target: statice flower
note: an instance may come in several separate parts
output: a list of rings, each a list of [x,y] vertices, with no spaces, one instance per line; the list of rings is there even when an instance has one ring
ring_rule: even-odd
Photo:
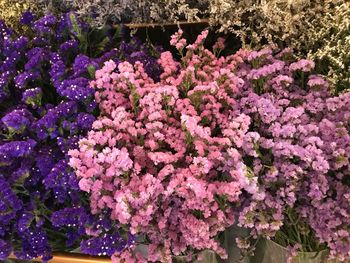
[[[85,78],[81,77],[74,79],[70,79],[64,80],[58,88],[57,90],[59,94],[60,95],[67,98],[71,100],[82,101],[87,101],[87,103],[92,96],[93,96],[94,92],[91,88],[89,84],[89,80]]]
[[[274,56],[272,51],[260,52],[241,50],[231,57],[236,68],[234,72],[244,80],[244,85],[240,86],[235,98],[238,102],[236,107],[253,120],[249,128],[249,138],[245,138],[243,150],[243,159],[259,178],[258,194],[249,198],[243,207],[239,217],[239,225],[252,229],[251,237],[265,236],[274,240],[287,247],[299,247],[301,251],[318,251],[326,248],[330,249],[330,257],[340,260],[345,260],[350,258],[349,205],[349,184],[346,178],[349,176],[349,147],[350,143],[349,126],[349,92],[332,98],[327,81],[320,76],[313,74],[314,62],[309,60],[291,61],[278,54]],[[242,249],[247,249],[247,240],[241,240]],[[306,238],[313,240],[313,245],[303,242]],[[293,235],[301,235],[301,240],[296,240]]]
[[[11,251],[11,245],[7,242],[1,239],[0,240],[0,260],[5,260],[10,255]]]
[[[114,253],[123,251],[125,246],[125,239],[121,237],[118,233],[113,233],[115,234],[105,234],[101,237],[93,238],[90,240],[86,240],[82,242],[81,246],[82,252],[89,253],[87,254],[98,256],[112,256]]]
[[[35,15],[32,12],[28,11],[24,11],[22,15],[20,20],[21,24],[26,25],[31,25],[32,21],[35,19]]]
[[[202,46],[208,32],[204,31],[193,45],[189,46],[182,63],[176,62],[170,52],[162,52],[159,61],[163,71],[159,81],[155,81],[145,72],[144,65],[137,61],[134,66],[128,62],[116,63],[112,60],[105,63],[103,68],[96,71],[96,79],[90,84],[96,89],[95,98],[99,105],[101,113],[87,136],[79,141],[79,149],[69,151],[71,157],[69,163],[78,176],[80,189],[90,195],[90,206],[92,214],[104,214],[108,211],[111,219],[115,224],[114,229],[127,228],[136,237],[134,246],[125,251],[115,251],[112,257],[113,262],[172,262],[173,256],[185,255],[189,260],[197,258],[205,250],[215,251],[221,258],[227,258],[227,254],[218,240],[218,235],[235,222],[232,207],[238,203],[243,194],[255,194],[256,177],[249,175],[240,153],[245,135],[251,123],[251,119],[233,106],[237,104],[234,95],[242,84],[242,80],[228,70],[221,70],[221,64],[230,62],[218,57]],[[146,258],[138,253],[136,245],[148,239],[148,253]],[[100,240],[110,247],[109,236],[99,234]],[[105,250],[105,255],[111,255],[110,250]],[[181,39],[178,32],[179,42],[184,43]]]
[[[1,176],[0,181],[1,191],[0,193],[1,199],[0,203],[1,213],[0,212],[1,226],[3,227],[7,225],[12,219],[16,217],[16,213],[22,208],[22,203],[15,194],[10,187],[10,186]]]
[[[145,45],[139,42],[134,46],[130,44],[127,52],[119,49],[120,39],[111,37],[117,31],[92,28],[87,24],[79,20],[74,13],[65,14],[59,17],[49,14],[36,20],[30,13],[24,13],[22,22],[30,26],[31,32],[26,36],[19,36],[14,33],[0,20],[0,178],[0,260],[6,259],[12,252],[20,259],[29,260],[40,257],[44,262],[49,260],[53,250],[69,250],[78,247],[84,237],[95,243],[94,238],[86,235],[97,232],[97,226],[102,225],[100,217],[90,214],[84,194],[79,188],[79,182],[73,170],[68,164],[68,150],[77,148],[79,140],[86,136],[99,112],[94,96],[95,90],[88,83],[105,60],[114,59],[116,63],[138,54],[146,64],[146,70],[152,72],[160,67]],[[119,244],[107,253],[121,252],[128,245],[128,230],[121,233],[110,231],[105,222],[98,233],[109,235],[119,235]],[[91,247],[91,254],[107,252],[102,248]],[[89,252],[90,247],[85,245],[85,252]]]
[[[0,158],[0,163],[3,165],[9,164],[12,160],[30,155],[33,151],[35,146],[37,145],[36,141],[32,139],[28,139],[27,141],[15,141],[7,142],[1,145],[0,148],[1,155]]]
[[[41,106],[42,94],[43,96],[41,88],[37,87],[36,88],[28,89],[22,93],[22,102],[32,107],[33,108],[39,107]]]
[[[33,120],[33,116],[32,115],[28,110],[24,109],[18,109],[20,110],[15,110],[7,114],[3,117],[2,116],[1,120],[6,126],[10,132],[20,133],[24,131],[28,126],[29,128],[32,120]]]
[[[29,86],[35,82],[39,78],[39,74],[36,72],[23,72],[15,77],[14,79],[16,87],[23,90],[29,88]]]

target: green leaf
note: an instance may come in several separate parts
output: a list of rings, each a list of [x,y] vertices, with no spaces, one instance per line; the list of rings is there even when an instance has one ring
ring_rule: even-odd
[[[139,105],[139,101],[141,97],[137,92],[136,89],[136,87],[130,83],[129,86],[131,90],[131,96],[132,104],[135,114],[139,113],[138,112]]]
[[[88,65],[87,70],[89,74],[90,78],[94,79],[95,77],[96,69],[93,65],[89,64],[91,65]]]
[[[73,34],[77,35],[78,36],[82,34],[81,29],[79,26],[77,19],[75,15],[76,14],[71,13],[69,16],[72,26],[72,30]]]
[[[224,211],[227,207],[228,203],[227,202],[227,196],[225,195],[215,195],[215,197],[214,197],[219,206],[220,209]]]
[[[97,50],[99,51],[103,51],[108,43],[109,43],[109,39],[110,38],[106,37],[97,45]]]

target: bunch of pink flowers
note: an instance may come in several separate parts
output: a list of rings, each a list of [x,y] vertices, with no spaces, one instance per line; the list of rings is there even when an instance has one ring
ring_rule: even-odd
[[[251,229],[250,236],[238,243],[241,249],[249,250],[250,237],[258,237],[272,238],[281,245],[308,252],[330,249],[330,258],[344,260],[348,258],[350,245],[349,216],[350,185],[349,180],[350,125],[349,92],[335,98],[330,94],[327,81],[320,76],[313,74],[314,62],[307,60],[294,61],[289,49],[276,54],[270,49],[255,51],[241,50],[230,56],[217,58],[225,44],[221,38],[213,47],[214,53],[202,46],[208,32],[204,30],[193,44],[188,45],[180,30],[171,37],[171,43],[179,52],[182,60],[176,61],[170,52],[162,53],[159,60],[163,73],[157,83],[147,75],[142,64],[121,63],[117,66],[113,61],[106,62],[104,67],[96,72],[96,79],[92,82],[101,113],[87,137],[79,142],[79,149],[70,151],[70,164],[76,171],[81,189],[89,193],[92,214],[110,215],[122,232],[129,231],[136,241],[136,245],[113,256],[113,262],[172,262],[175,256],[183,256],[189,261],[200,258],[204,250],[211,250],[224,259],[228,255],[219,242],[219,234],[235,223],[236,215],[240,225]],[[148,253],[139,254],[137,244],[147,244]]]
[[[208,33],[204,31],[193,44],[187,45],[180,30],[172,39],[171,43],[183,54],[180,62],[175,61],[170,52],[162,52],[159,62],[163,70],[160,81],[155,83],[145,72],[142,63],[131,64],[127,62],[121,63],[117,66],[113,61],[106,62],[104,67],[96,72],[96,80],[91,83],[96,90],[95,97],[100,106],[101,114],[86,138],[79,141],[79,149],[70,151],[70,164],[75,170],[80,182],[80,188],[89,193],[92,213],[101,214],[106,210],[111,211],[111,219],[118,221],[121,228],[126,228],[135,236],[137,241],[148,244],[148,255],[137,254],[132,248],[113,257],[113,262],[172,262],[173,256],[185,256],[189,261],[201,256],[201,251],[212,250],[222,258],[226,258],[227,254],[218,241],[218,234],[234,223],[233,206],[239,203],[243,191],[255,195],[257,181],[242,161],[240,151],[251,121],[248,116],[235,109],[236,101],[233,96],[243,84],[243,80],[232,73],[240,56],[218,57],[204,47],[203,43]],[[222,47],[224,43],[218,43],[215,48]]]

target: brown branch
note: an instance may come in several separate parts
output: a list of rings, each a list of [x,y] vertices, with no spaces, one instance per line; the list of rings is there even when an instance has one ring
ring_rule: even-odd
[[[181,21],[173,23],[169,22],[163,23],[132,23],[124,24],[126,27],[131,28],[138,28],[157,27],[161,27],[165,26],[165,27],[181,25],[207,25],[209,24],[209,20],[207,19],[202,19],[198,21],[188,22],[190,21]],[[117,26],[119,25],[114,25]]]

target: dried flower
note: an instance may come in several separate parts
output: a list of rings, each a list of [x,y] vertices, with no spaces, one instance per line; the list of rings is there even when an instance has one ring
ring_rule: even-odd
[[[250,118],[234,109],[235,103],[234,95],[242,83],[240,78],[230,72],[229,59],[217,58],[208,50],[203,48],[203,42],[208,32],[204,30],[193,44],[186,46],[187,51],[183,58],[182,64],[174,60],[170,52],[162,52],[159,62],[164,72],[157,83],[145,73],[142,63],[136,62],[134,66],[127,62],[121,63],[117,66],[113,61],[106,62],[103,68],[96,72],[96,79],[91,83],[96,90],[96,97],[102,114],[93,124],[93,128],[85,138],[79,141],[79,149],[70,151],[70,165],[74,168],[79,179],[80,189],[89,193],[92,214],[99,214],[110,210],[111,220],[128,229],[136,238],[136,245],[142,237],[149,241],[147,261],[170,262],[173,255],[186,255],[190,260],[202,251],[208,249],[215,251],[222,259],[228,256],[217,240],[217,235],[235,222],[231,206],[237,203],[242,193],[246,190],[253,194],[256,180],[248,178],[246,168],[238,151],[242,145],[245,134],[250,124]],[[121,258],[130,263],[136,257],[138,262],[146,262],[131,247],[128,252],[116,253],[112,258],[114,262],[120,262]],[[185,43],[179,31],[172,39],[172,44]],[[182,44],[179,49],[184,49]],[[227,71],[223,65],[227,65]]]

